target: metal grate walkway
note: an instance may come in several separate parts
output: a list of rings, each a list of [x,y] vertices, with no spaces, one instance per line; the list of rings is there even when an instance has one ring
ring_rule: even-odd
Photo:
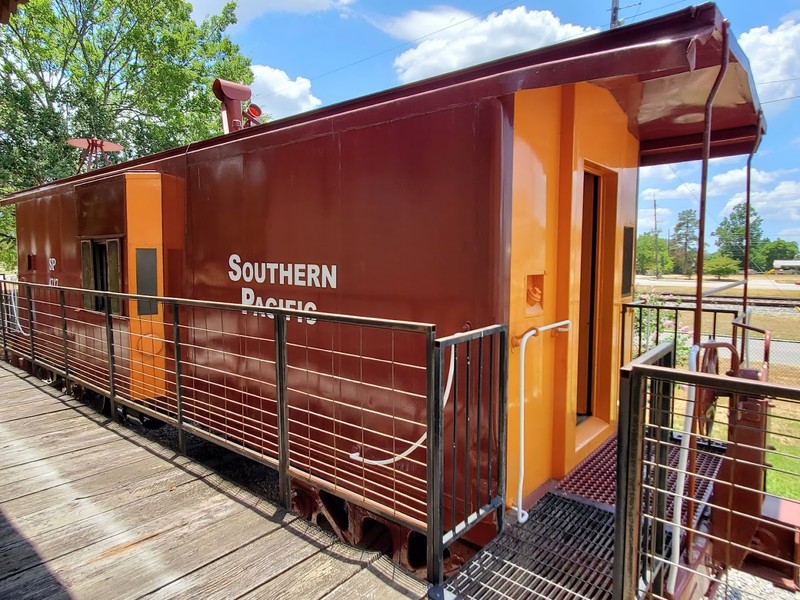
[[[614,514],[608,508],[550,492],[531,510],[528,522],[521,526],[509,527],[479,553],[445,584],[445,591],[463,598],[487,600],[492,599],[525,598],[555,600],[578,599],[603,599],[611,597],[613,566]]]

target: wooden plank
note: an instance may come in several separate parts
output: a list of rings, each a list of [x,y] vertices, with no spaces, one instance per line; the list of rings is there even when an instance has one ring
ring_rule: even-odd
[[[126,523],[134,526],[126,531],[98,539],[104,531],[74,531],[72,537],[53,540],[54,548],[59,548],[59,557],[48,557],[43,541],[37,540],[37,549],[47,560],[47,566],[69,590],[73,598],[107,598],[109,589],[114,589],[114,598],[134,598],[172,581],[180,574],[200,567],[207,562],[236,549],[279,524],[270,522],[270,516],[275,517],[274,507],[260,507],[257,512],[219,492],[216,488],[197,481],[168,494],[169,498],[153,497],[139,503],[138,509],[130,507],[105,515],[107,534]],[[15,597],[23,589],[34,589],[44,598],[53,590],[53,583],[34,568],[0,580],[0,597]],[[85,543],[67,553],[63,553],[63,544],[74,543],[75,536]],[[153,505],[156,500],[162,501],[160,506]]]
[[[4,502],[81,479],[133,461],[138,453],[138,449],[125,439],[121,439],[102,445],[103,456],[108,457],[101,461],[92,459],[100,454],[100,450],[91,448],[76,451],[47,460],[0,470],[0,477],[3,481],[0,491],[0,502]]]
[[[357,572],[379,558],[379,553],[357,549],[337,542],[323,553],[317,553],[272,580],[244,595],[242,599],[254,600],[258,598],[283,599],[296,599],[301,598],[309,600],[322,598],[346,581]]]
[[[166,600],[177,597],[188,598],[203,598],[207,600],[235,598],[258,587],[288,570],[312,555],[325,550],[338,541],[336,537],[323,531],[308,521],[297,519],[287,524],[281,529],[270,533],[241,548],[237,552],[226,555],[196,571],[192,572],[145,596],[146,600]]]
[[[122,436],[119,432],[95,426],[67,432],[59,430],[44,433],[30,443],[26,440],[8,443],[8,448],[0,449],[0,468],[5,469],[40,461],[45,461],[49,459],[68,454],[77,450],[90,449],[120,440]],[[8,435],[6,426],[0,423],[0,438],[4,438]]]
[[[99,510],[106,512],[118,508],[164,491],[168,491],[192,481],[209,475],[211,471],[191,463],[184,470],[157,459],[143,458],[132,464],[82,480],[74,485],[65,485],[3,504],[3,510],[16,528],[24,531],[27,537],[34,538],[65,525],[72,524],[97,515]]]
[[[428,585],[412,576],[384,556],[372,563],[349,579],[325,596],[323,600],[350,600],[354,598],[378,600],[398,600],[404,598],[422,599],[426,597]]]
[[[109,582],[125,581],[124,589],[115,592],[115,597],[120,600],[137,598],[175,579],[177,573],[185,573],[196,570],[249,544],[294,518],[283,512],[276,513],[273,506],[266,512],[255,511],[231,501],[230,505],[239,509],[226,516],[218,511],[198,511],[199,518],[186,523],[159,539],[151,538],[133,547],[121,547],[97,557],[90,557],[75,570],[58,570],[59,577],[66,581],[74,598],[91,600],[102,597],[109,588]]]
[[[99,507],[97,516],[51,530],[35,539],[35,550],[18,542],[0,546],[0,597],[15,598],[21,590],[32,587],[38,590],[42,597],[47,597],[47,591],[38,587],[44,583],[39,572],[32,568],[41,563],[46,563],[51,571],[80,567],[93,557],[100,556],[116,548],[132,547],[154,537],[167,537],[169,533],[189,523],[201,523],[223,518],[241,506],[216,493],[215,489],[198,480],[149,496],[141,500],[107,512]],[[65,581],[59,572],[60,581]],[[203,507],[198,511],[198,503]]]

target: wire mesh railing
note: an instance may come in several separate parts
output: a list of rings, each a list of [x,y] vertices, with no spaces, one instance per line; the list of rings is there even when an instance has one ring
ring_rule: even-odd
[[[716,593],[729,597],[727,574],[731,568],[740,569],[788,589],[796,589],[800,567],[800,390],[749,379],[745,369],[736,378],[643,364],[632,364],[623,369],[620,438],[620,487],[618,494],[616,598],[687,598]]]
[[[4,280],[0,282],[2,347],[5,360],[22,359],[32,369],[60,379],[73,391],[89,390],[108,399],[113,419],[125,412],[176,426],[182,451],[189,433],[277,469],[282,505],[291,506],[292,480],[306,483],[428,536],[428,543],[441,549],[429,554],[429,578],[441,577],[444,548],[494,511],[502,525],[505,432],[506,327],[502,326],[469,332],[435,343],[435,326],[427,324],[200,301],[92,291]],[[432,505],[450,515],[431,522]],[[440,484],[456,477],[458,491]],[[449,377],[451,390],[441,387]],[[444,350],[451,349],[445,365]]]
[[[665,341],[672,341],[676,348],[676,364],[685,366],[693,338],[692,323],[695,310],[693,305],[658,303],[636,302],[622,304],[622,353],[623,363],[635,359],[656,347]],[[705,339],[725,337],[730,338],[732,334],[732,321],[740,314],[736,309],[711,307],[702,309],[702,321],[703,329],[700,336]]]

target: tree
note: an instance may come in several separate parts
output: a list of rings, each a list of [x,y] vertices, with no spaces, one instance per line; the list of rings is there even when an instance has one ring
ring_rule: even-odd
[[[121,143],[126,150],[121,159],[153,153],[222,133],[217,102],[210,89],[215,76],[247,83],[253,81],[248,59],[241,55],[224,31],[236,22],[234,2],[226,5],[220,14],[197,24],[191,18],[191,4],[182,0],[29,0],[0,31],[0,57],[3,67],[0,77],[0,191],[6,193],[52,181],[75,172],[81,152],[66,145],[68,137],[95,137]],[[0,244],[12,233],[3,228]],[[5,226],[9,212],[5,209],[1,218]]]
[[[688,276],[692,275],[696,269],[696,260],[698,233],[698,220],[696,210],[688,209],[680,212],[673,230],[670,252],[674,264],[675,272]]]
[[[667,251],[667,245],[665,240],[658,238],[658,245],[656,246],[657,235],[653,232],[640,235],[637,239],[636,256],[636,272],[642,274],[656,272],[656,247],[658,250],[658,273],[662,274],[667,273],[671,273],[673,268],[673,262]]]
[[[744,249],[746,217],[746,206],[743,202],[735,206],[729,215],[722,220],[712,235],[716,238],[716,244],[721,255],[737,260],[739,267],[742,271],[748,267],[744,263]],[[750,216],[750,247],[751,263],[760,270],[764,270],[764,265],[759,263],[755,259],[765,241],[761,225],[763,220],[751,205]]]
[[[710,255],[704,264],[704,274],[715,275],[719,279],[724,276],[727,276],[735,274],[739,272],[739,265],[738,260],[722,255],[721,252]]]
[[[779,238],[773,241],[766,241],[760,249],[758,256],[758,263],[765,270],[773,269],[775,260],[790,260],[795,258],[800,251],[798,248],[798,243],[794,241],[790,242]]]

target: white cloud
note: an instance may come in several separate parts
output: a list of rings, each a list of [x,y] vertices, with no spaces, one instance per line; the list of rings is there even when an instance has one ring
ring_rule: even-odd
[[[777,28],[771,30],[766,26],[753,28],[741,35],[739,39],[740,44],[749,58],[753,74],[761,101],[770,101],[797,95],[800,91],[800,84],[797,80],[800,76],[800,23],[793,20],[783,21]],[[777,112],[789,105],[791,101],[767,104],[764,111]]]
[[[356,0],[238,0],[236,11],[239,25],[244,25],[269,12],[285,12],[301,14],[306,14],[334,9],[339,10],[344,10]],[[219,14],[223,6],[230,0],[191,0],[193,7],[192,16],[198,21],[211,14]]]
[[[746,166],[741,168],[730,170],[726,172],[715,175],[709,180],[709,195],[716,196],[745,193],[747,173]],[[751,171],[751,190],[759,189],[768,184],[772,183],[789,174],[795,173],[797,169],[786,170],[764,171],[754,168]]]
[[[751,190],[751,203],[758,213],[764,220],[765,224],[769,222],[785,224],[789,223],[800,222],[800,181],[784,180],[779,182],[772,189],[761,189]],[[720,214],[721,218],[727,216],[736,205],[745,201],[745,192],[741,191],[733,196],[726,204]]]
[[[653,208],[641,208],[638,210],[637,229],[639,235],[653,231],[655,221],[654,216],[657,218],[659,231],[666,236],[666,232],[671,226],[669,225],[673,212],[668,208],[662,207],[658,207],[654,213]]]
[[[696,202],[699,197],[700,191],[700,187],[699,183],[691,182],[687,182],[665,189],[655,187],[647,188],[640,192],[639,196],[640,200],[640,205],[651,205],[655,196],[656,202],[682,200]]]
[[[279,69],[264,65],[252,65],[254,80],[251,86],[252,90],[252,101],[259,105],[263,112],[270,115],[273,120],[319,107],[323,102],[311,93],[311,80],[299,76],[292,80],[287,73]]]
[[[778,232],[778,237],[785,240],[790,241],[800,241],[800,227],[784,228]]]
[[[590,29],[562,22],[549,11],[528,10],[523,6],[491,14],[481,19],[458,9],[447,6],[439,6],[427,11],[412,11],[402,16],[375,22],[382,30],[399,39],[410,41],[426,38],[412,48],[402,53],[394,60],[394,67],[401,82],[409,82],[555,43],[564,40],[591,33]]]

